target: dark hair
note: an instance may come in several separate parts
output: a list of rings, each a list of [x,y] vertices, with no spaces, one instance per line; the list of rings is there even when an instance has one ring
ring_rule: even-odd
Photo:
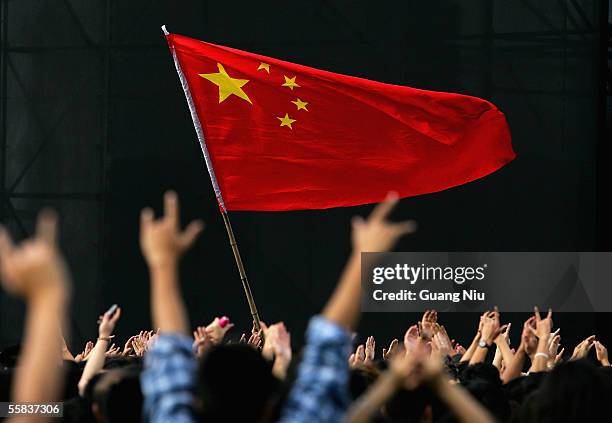
[[[511,409],[508,397],[502,388],[500,383],[493,382],[480,378],[481,379],[476,378],[468,381],[463,385],[470,394],[494,416],[495,416],[498,421],[508,421],[511,414]]]
[[[377,378],[377,374],[373,371],[366,369],[360,368],[350,369],[349,378],[349,388],[352,399],[355,399],[362,395],[368,388]]]
[[[130,366],[138,366],[142,367],[142,357],[130,357],[116,356],[105,359],[104,368],[109,370]]]
[[[91,402],[85,398],[79,396],[72,398],[65,401],[63,407],[63,422],[68,423],[97,423],[91,409]]]
[[[462,384],[470,381],[479,380],[488,382],[495,386],[501,386],[501,382],[498,369],[490,363],[478,363],[473,365],[469,365],[465,367],[459,372],[458,377]]]
[[[63,360],[64,376],[64,390],[61,398],[66,399],[78,396],[78,383],[81,377],[82,373],[82,369],[76,362],[69,360]]]
[[[270,406],[279,384],[277,379],[271,374],[271,363],[262,357],[259,351],[250,346],[243,344],[216,345],[203,356],[198,373],[198,379],[202,408],[201,412],[205,421],[259,421],[266,411],[266,407]]]
[[[391,422],[404,423],[420,422],[422,418],[427,406],[431,405],[433,396],[429,388],[425,386],[421,386],[413,390],[408,390],[402,389],[397,391],[384,407],[385,413],[388,418]]]
[[[94,403],[97,405],[104,422],[112,423],[117,422],[137,422],[141,420],[143,397],[140,386],[140,369],[133,367],[123,367],[125,368],[111,370],[105,373],[96,384],[94,390]]]
[[[609,384],[599,370],[585,359],[561,364],[555,367],[544,379],[539,389],[526,400],[521,410],[521,421],[530,422],[552,422],[557,423],[581,421],[612,421],[612,414],[609,409],[609,402],[612,397],[612,391]]]

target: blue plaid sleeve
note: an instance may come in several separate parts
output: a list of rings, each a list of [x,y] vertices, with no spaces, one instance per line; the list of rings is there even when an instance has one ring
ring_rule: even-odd
[[[351,344],[351,337],[348,331],[320,316],[315,316],[310,321],[306,335],[306,345],[304,350],[303,359],[298,369],[298,376],[291,390],[280,421],[286,423],[342,422],[350,401],[348,386],[349,373],[348,362]]]
[[[161,334],[145,356],[144,367],[141,377],[141,385],[144,398],[143,410],[144,414],[144,421],[155,423],[169,422],[188,423],[195,422],[193,403],[196,390],[196,373],[197,363],[192,353],[192,340],[186,336],[170,334]]]

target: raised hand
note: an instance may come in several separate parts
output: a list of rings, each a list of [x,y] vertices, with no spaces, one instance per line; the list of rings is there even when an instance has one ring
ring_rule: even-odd
[[[570,360],[577,360],[586,357],[588,353],[594,345],[595,341],[595,335],[591,335],[576,346]]]
[[[461,345],[458,343],[456,343],[454,347],[454,353],[456,354],[463,355],[466,353],[466,349]]]
[[[405,332],[404,339],[404,347],[406,352],[411,352],[414,348],[419,339],[419,330],[417,325],[413,325]]]
[[[183,232],[180,228],[179,209],[179,203],[176,193],[172,191],[167,191],[164,196],[164,215],[155,221],[153,210],[149,208],[145,208],[141,213],[141,221],[140,244],[142,252],[150,266],[162,263],[175,263],[182,255],[193,243],[202,230],[204,226],[201,221],[192,221]]]
[[[105,355],[107,357],[111,357],[120,355],[121,351],[120,348],[113,343],[106,352]]]
[[[213,343],[217,344],[221,343],[225,335],[230,329],[234,327],[234,323],[228,323],[224,325],[226,326],[221,326],[221,320],[219,317],[215,317],[215,319],[206,327],[206,331],[207,331]]]
[[[546,342],[548,342],[551,332],[553,323],[552,320],[552,309],[549,309],[548,313],[546,318],[542,319],[539,312],[538,307],[534,307],[535,327],[534,334],[540,339],[542,339]]]
[[[263,342],[262,338],[263,330],[258,331],[252,330],[251,334],[246,343],[257,349],[261,350],[263,346]]]
[[[558,350],[560,345],[561,336],[558,334],[559,330],[558,330],[550,334],[549,341],[548,353],[549,357],[549,366],[555,365],[555,360],[558,354]]]
[[[487,314],[482,321],[482,325],[481,338],[487,345],[491,345],[494,341],[507,327],[507,325],[501,326],[500,327],[499,314],[496,310]]]
[[[291,362],[292,357],[291,342],[291,334],[287,331],[283,322],[279,322],[268,327],[264,323],[262,326],[265,340],[262,351],[263,356],[270,360],[274,360],[273,368],[272,371],[274,375],[281,379],[285,379],[287,369]]]
[[[366,341],[364,354],[365,353],[364,363],[367,364],[372,364],[374,360],[375,356],[375,345],[376,347],[375,339],[373,336],[369,336]]]
[[[383,348],[382,354],[382,358],[387,361],[392,359],[399,351],[400,350],[399,345],[399,340],[397,339],[393,339],[390,344],[388,349]]]
[[[38,217],[35,236],[18,244],[14,244],[4,227],[0,224],[0,277],[2,285],[7,292],[28,299],[51,292],[65,295],[68,288],[68,274],[63,260],[56,246],[57,218],[55,212],[48,210],[43,210]]]
[[[122,351],[121,355],[126,356],[131,356],[129,355],[135,354],[134,349],[132,345],[132,343],[136,336],[131,336],[126,342]]]
[[[434,328],[437,322],[437,310],[426,310],[422,317],[421,322],[420,320],[421,336],[425,339],[430,340],[433,336],[434,332]]]
[[[360,344],[357,348],[355,352],[356,353],[351,354],[351,355],[349,359],[349,365],[352,367],[358,367],[363,366],[365,359],[365,348],[363,344]]]
[[[416,223],[413,221],[407,221],[396,223],[389,222],[387,218],[397,203],[398,199],[397,194],[390,194],[385,201],[377,205],[366,221],[361,217],[354,217],[352,221],[352,232],[353,250],[360,252],[381,252],[388,251],[397,241],[402,236],[416,231]]]
[[[88,341],[85,346],[84,350],[80,353],[75,356],[75,361],[78,362],[82,361],[86,361],[88,358],[95,345],[92,341]]]
[[[141,357],[145,354],[147,350],[148,342],[150,336],[150,332],[142,331],[132,339],[132,347],[136,356]]]
[[[594,344],[597,358],[600,362],[602,366],[610,366],[610,365],[607,348],[599,341],[594,341]]]
[[[108,311],[101,316],[98,330],[98,334],[100,338],[110,338],[112,335],[117,322],[121,315],[121,308],[117,308],[111,315]]]
[[[205,352],[213,345],[213,341],[207,330],[207,328],[203,326],[199,326],[193,333],[194,338],[193,349],[197,357],[202,357]]]
[[[452,355],[453,349],[450,340],[447,335],[445,331],[443,332],[441,331],[435,334],[434,334],[431,342],[432,344],[432,350],[436,351],[440,356],[444,357]]]
[[[535,335],[535,316],[532,316],[524,323],[523,330],[521,337],[521,343],[526,353],[530,358],[536,352],[537,346],[538,341]]]

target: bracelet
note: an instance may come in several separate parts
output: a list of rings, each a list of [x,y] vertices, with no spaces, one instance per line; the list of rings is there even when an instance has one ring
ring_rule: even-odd
[[[547,360],[551,358],[550,357],[547,353],[541,352],[539,352],[534,355],[534,359],[538,357],[539,356],[541,356],[547,359]]]
[[[111,342],[112,337],[98,337],[97,339],[98,341],[102,341]]]

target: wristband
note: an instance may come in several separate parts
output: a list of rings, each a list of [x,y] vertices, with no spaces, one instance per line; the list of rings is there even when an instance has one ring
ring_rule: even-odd
[[[110,342],[112,338],[112,336],[110,337],[97,337],[98,341],[105,341]]]
[[[541,356],[547,359],[548,361],[550,358],[550,357],[547,353],[541,352],[539,352],[534,355],[534,359],[538,357],[539,356]]]

